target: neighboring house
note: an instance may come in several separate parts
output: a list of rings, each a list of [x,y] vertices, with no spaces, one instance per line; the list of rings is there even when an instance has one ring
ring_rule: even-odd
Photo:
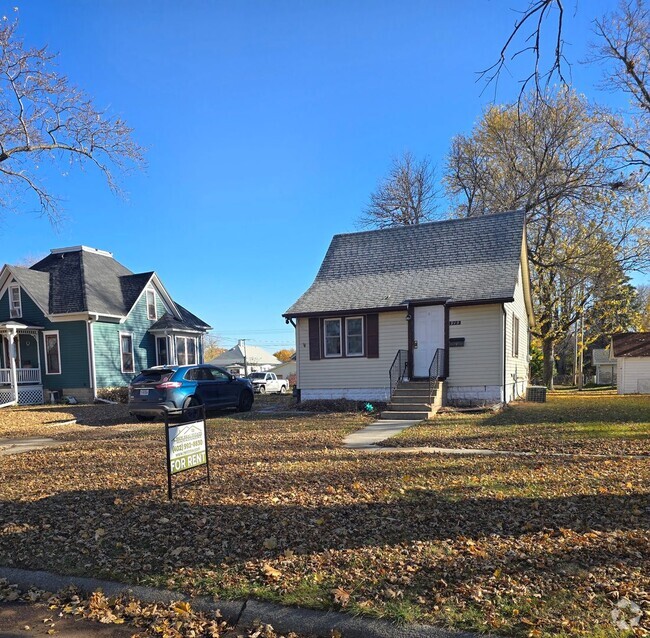
[[[296,326],[297,384],[302,399],[342,398],[389,401],[398,382],[433,379],[444,382],[440,385],[446,401],[460,403],[508,402],[524,394],[528,382],[529,358],[528,330],[533,323],[525,233],[525,217],[521,211],[334,236],[314,283],[283,315]]]
[[[611,356],[611,350],[608,348],[600,349],[594,348],[592,351],[592,363],[596,370],[595,383],[599,384],[616,385],[617,379],[617,370],[616,372],[617,363],[616,359]]]
[[[617,385],[619,394],[650,394],[650,332],[616,334],[612,336],[611,345],[612,356],[616,359],[617,371]]]
[[[295,385],[296,377],[296,370],[297,366],[296,361],[296,354],[294,353],[288,361],[281,363],[273,368],[269,369],[280,379],[287,379],[290,381],[290,385]]]
[[[49,391],[57,391],[57,398],[72,394],[79,400],[93,400],[99,388],[127,385],[140,369],[159,364],[186,364],[202,362],[203,336],[210,327],[186,309],[174,302],[155,272],[134,274],[114,259],[111,253],[83,246],[50,250],[50,255],[28,268],[5,265],[0,272],[0,404],[15,402],[22,404],[40,403],[49,399]]]
[[[245,340],[239,340],[236,346],[220,354],[208,363],[223,368],[235,376],[246,376],[252,372],[266,372],[277,366],[280,362],[277,358],[260,347],[247,344]]]

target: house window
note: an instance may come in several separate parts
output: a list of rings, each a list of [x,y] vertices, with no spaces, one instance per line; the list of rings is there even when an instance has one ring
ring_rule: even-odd
[[[512,353],[513,357],[519,357],[519,318],[513,314],[512,344]]]
[[[46,331],[43,333],[45,348],[45,374],[61,374],[60,344],[59,339],[59,331]]]
[[[364,352],[363,343],[363,317],[349,317],[345,319],[346,335],[346,352],[347,356],[363,356]]]
[[[194,365],[197,363],[196,356],[196,340],[191,337],[186,337],[176,336],[176,352],[178,365]]]
[[[157,347],[157,365],[169,365],[168,350],[168,341],[166,336],[161,337],[157,337],[156,341]]]
[[[156,296],[155,291],[151,290],[146,291],[147,314],[149,320],[157,320],[156,300]]]
[[[10,318],[18,318],[22,317],[22,311],[21,298],[20,287],[17,285],[11,285],[9,291]]]
[[[131,373],[135,372],[133,350],[133,335],[130,333],[120,333],[121,369],[122,373]]]
[[[326,357],[340,357],[342,353],[341,342],[341,319],[324,319],[324,351]]]

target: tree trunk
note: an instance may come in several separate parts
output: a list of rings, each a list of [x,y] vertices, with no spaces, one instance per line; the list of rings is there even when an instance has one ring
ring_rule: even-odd
[[[545,337],[542,341],[543,363],[543,378],[544,384],[549,390],[553,390],[554,353],[554,343],[551,338]]]

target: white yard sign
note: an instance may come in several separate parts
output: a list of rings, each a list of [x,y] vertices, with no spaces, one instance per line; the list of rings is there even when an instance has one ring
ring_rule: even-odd
[[[207,450],[204,420],[178,425],[171,425],[167,427],[170,475],[207,464]]]

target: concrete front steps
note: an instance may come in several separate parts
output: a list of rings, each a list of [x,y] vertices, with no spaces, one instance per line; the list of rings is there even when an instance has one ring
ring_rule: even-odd
[[[430,403],[429,396],[429,381],[404,381],[399,383],[392,397],[387,410],[381,412],[380,419],[387,420],[402,420],[417,421],[432,418],[438,411],[442,404],[443,393],[444,389],[443,382],[437,382],[433,390],[433,396]]]

